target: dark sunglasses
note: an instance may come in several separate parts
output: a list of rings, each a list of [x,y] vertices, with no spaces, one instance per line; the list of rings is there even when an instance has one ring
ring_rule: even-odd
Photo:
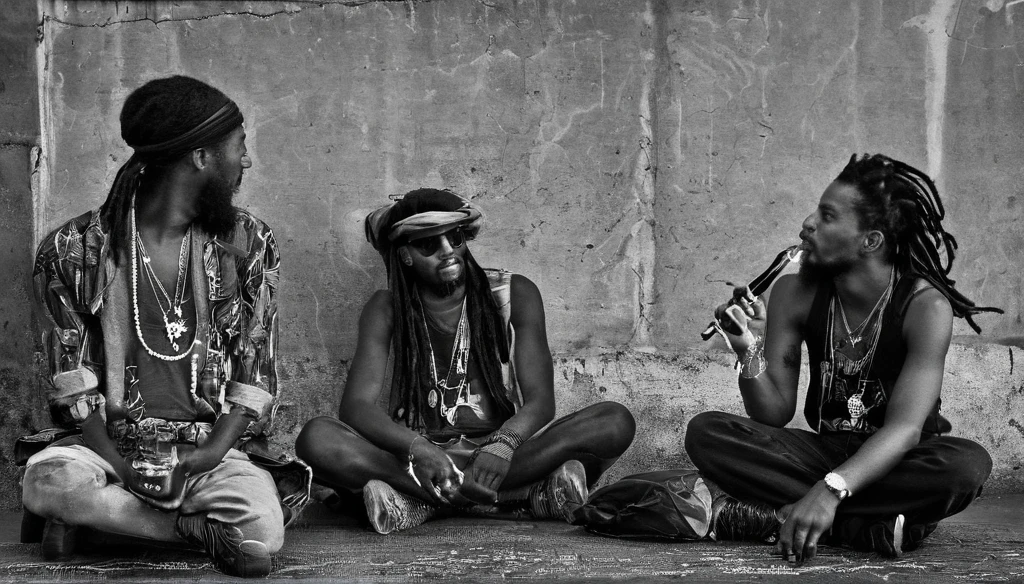
[[[441,246],[441,237],[446,238],[453,249],[457,249],[463,246],[468,239],[472,239],[461,229],[457,229],[432,237],[427,237],[409,241],[407,244],[413,247],[420,253],[425,256],[430,256],[435,254]]]

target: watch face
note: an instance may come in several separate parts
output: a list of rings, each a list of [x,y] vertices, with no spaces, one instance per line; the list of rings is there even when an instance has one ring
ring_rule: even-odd
[[[833,473],[828,473],[824,479],[826,484],[829,488],[833,490],[838,491],[846,490],[846,484],[844,479],[840,475]]]

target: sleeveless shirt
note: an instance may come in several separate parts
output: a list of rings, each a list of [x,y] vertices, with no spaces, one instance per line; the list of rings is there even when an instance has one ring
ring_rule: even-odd
[[[869,370],[846,376],[829,362],[829,313],[835,291],[834,285],[831,281],[818,287],[807,319],[805,336],[809,357],[810,381],[804,409],[805,418],[810,427],[821,433],[847,431],[871,434],[883,425],[887,406],[906,357],[907,349],[902,335],[904,319],[911,300],[919,293],[932,287],[928,285],[914,291],[917,275],[909,274],[899,278],[895,284],[891,299],[883,310],[881,328]],[[943,434],[951,431],[951,425],[939,412],[942,399],[937,399],[922,427],[922,432],[930,434]]]

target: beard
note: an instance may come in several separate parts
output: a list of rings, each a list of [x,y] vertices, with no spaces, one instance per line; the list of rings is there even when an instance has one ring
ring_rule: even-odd
[[[798,277],[803,281],[809,283],[816,283],[831,280],[847,272],[852,266],[852,262],[844,261],[834,262],[830,264],[824,264],[809,262],[805,260],[800,263]]]
[[[234,228],[238,213],[237,209],[233,204],[233,196],[239,188],[238,184],[232,184],[225,178],[223,173],[218,172],[215,178],[203,187],[198,202],[197,215],[194,221],[207,234],[223,239],[230,235]]]
[[[448,298],[455,294],[460,287],[466,282],[466,276],[465,265],[458,278],[454,280],[432,285],[430,287],[432,292],[436,295],[443,298]]]

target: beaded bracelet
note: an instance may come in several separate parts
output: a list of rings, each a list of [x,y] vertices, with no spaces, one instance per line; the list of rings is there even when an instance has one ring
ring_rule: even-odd
[[[493,442],[480,447],[477,452],[485,452],[501,458],[506,461],[511,461],[514,451],[510,446],[502,442]]]
[[[520,434],[511,429],[501,428],[493,433],[487,442],[488,444],[498,442],[505,444],[511,449],[514,450],[518,448],[525,441]]]

